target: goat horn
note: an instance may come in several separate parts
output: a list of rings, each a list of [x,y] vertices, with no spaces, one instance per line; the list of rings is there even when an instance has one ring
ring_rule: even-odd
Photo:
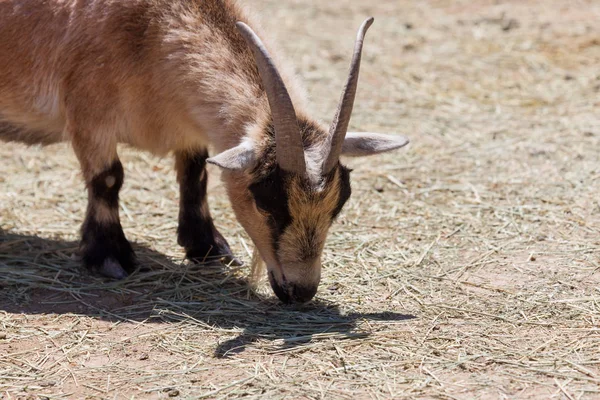
[[[284,170],[304,176],[306,172],[303,144],[293,104],[283,81],[273,61],[261,40],[248,25],[242,22],[237,22],[236,26],[252,50],[265,90],[271,110],[275,132],[276,158],[279,166]]]
[[[330,128],[330,149],[326,160],[323,165],[323,173],[325,174],[331,171],[338,161],[342,151],[342,147],[348,127],[353,107],[356,92],[360,66],[362,49],[365,35],[369,27],[373,24],[374,18],[371,17],[364,21],[359,29],[356,40],[348,78],[339,103],[335,117]]]

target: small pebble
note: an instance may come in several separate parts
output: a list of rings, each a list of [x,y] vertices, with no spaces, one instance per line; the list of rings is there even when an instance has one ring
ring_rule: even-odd
[[[511,19],[513,18],[506,20],[503,21],[501,26],[503,31],[509,31],[511,30],[519,27],[519,22],[515,19]]]

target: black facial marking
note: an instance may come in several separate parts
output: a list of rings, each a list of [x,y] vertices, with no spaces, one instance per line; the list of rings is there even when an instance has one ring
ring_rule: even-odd
[[[332,214],[332,219],[334,219],[338,216],[351,194],[350,175],[351,170],[340,164],[339,170],[340,180],[340,192],[337,205]],[[334,175],[330,175],[329,179],[333,179]],[[331,173],[335,173],[335,169],[333,169]]]
[[[253,196],[256,204],[259,210],[268,215],[268,222],[274,246],[274,250],[278,251],[279,239],[285,230],[291,224],[292,219],[288,205],[288,194],[286,188],[286,182],[288,178],[288,173],[276,167],[265,177],[249,186],[249,189]]]
[[[102,201],[110,208],[118,209],[118,201],[119,191],[123,185],[124,173],[122,165],[120,161],[116,160],[109,168],[93,178],[89,184],[89,193],[92,201]]]
[[[202,261],[209,257],[231,255],[231,251],[226,240],[217,230],[209,213],[204,214],[203,209],[208,211],[207,200],[207,184],[206,161],[209,155],[207,151],[203,150],[186,157],[184,161],[183,171],[180,171],[180,204],[178,234],[178,243],[185,248],[187,258],[195,260]]]

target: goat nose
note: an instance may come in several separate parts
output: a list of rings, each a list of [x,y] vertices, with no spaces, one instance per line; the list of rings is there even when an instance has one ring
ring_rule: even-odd
[[[305,285],[292,285],[291,289],[293,300],[294,302],[303,303],[310,301],[315,295],[317,291],[318,287],[317,285],[303,286]]]
[[[312,299],[315,295],[319,285],[304,285],[287,282],[280,285],[270,272],[269,277],[271,286],[274,292],[281,301],[286,304],[299,303],[305,303]]]

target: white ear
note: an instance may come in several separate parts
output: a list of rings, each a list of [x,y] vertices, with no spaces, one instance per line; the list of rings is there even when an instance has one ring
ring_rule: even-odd
[[[256,160],[256,154],[250,142],[245,141],[239,145],[207,159],[207,162],[228,170],[243,170],[252,167]]]
[[[409,140],[405,137],[398,135],[389,135],[377,133],[365,132],[347,132],[342,148],[342,155],[356,157],[372,155],[390,151],[400,148],[408,144]]]

